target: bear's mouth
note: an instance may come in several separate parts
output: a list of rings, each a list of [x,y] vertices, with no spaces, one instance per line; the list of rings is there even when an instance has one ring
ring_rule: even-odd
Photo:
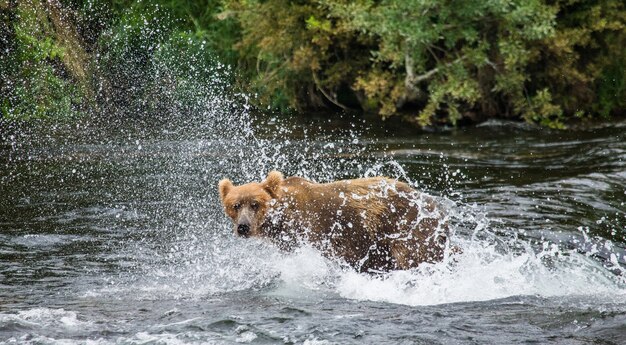
[[[234,232],[237,237],[247,238],[250,237],[250,233],[249,232],[247,233],[240,233],[239,231],[235,230]]]

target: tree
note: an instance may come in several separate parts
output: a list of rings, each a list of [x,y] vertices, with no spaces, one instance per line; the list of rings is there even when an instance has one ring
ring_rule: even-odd
[[[564,119],[585,114],[609,114],[623,109],[625,76],[623,72],[625,7],[620,1],[595,2],[580,0],[566,0],[549,3],[543,0],[468,0],[343,1],[226,0],[227,15],[236,17],[242,28],[242,37],[236,46],[244,67],[254,68],[252,87],[267,98],[299,108],[315,108],[332,105],[344,108],[358,104],[364,110],[378,112],[383,118],[399,114],[421,126],[444,122],[455,124],[464,119],[479,120],[494,117],[518,118],[552,127],[564,127]]]

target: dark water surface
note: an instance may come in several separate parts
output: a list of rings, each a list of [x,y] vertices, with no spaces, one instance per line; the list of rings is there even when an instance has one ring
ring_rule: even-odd
[[[398,127],[392,130],[354,127],[349,120],[314,119],[254,121],[245,115],[218,121],[209,119],[169,125],[121,124],[78,125],[67,128],[4,131],[0,151],[0,342],[43,344],[72,343],[109,344],[492,344],[626,344],[626,123],[556,133],[510,123],[491,122],[481,126],[440,133],[418,133]],[[273,168],[319,181],[382,174],[410,181],[415,187],[437,196],[448,205],[453,234],[452,239],[464,252],[451,261],[412,271],[395,272],[384,276],[361,275],[346,269],[308,247],[286,255],[259,241],[235,239],[218,201],[216,186],[218,179],[228,176],[237,183],[260,179]]]

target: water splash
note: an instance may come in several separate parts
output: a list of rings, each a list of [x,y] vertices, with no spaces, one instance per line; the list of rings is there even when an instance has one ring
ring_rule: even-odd
[[[145,63],[151,67],[141,77],[143,91],[127,104],[105,103],[112,114],[134,115],[130,120],[115,116],[96,123],[83,122],[28,145],[18,143],[19,138],[11,138],[9,174],[1,179],[7,187],[29,174],[49,174],[48,184],[61,195],[41,196],[43,204],[71,205],[76,191],[63,192],[67,181],[80,181],[79,187],[92,192],[94,206],[65,210],[54,209],[42,221],[92,226],[95,220],[103,233],[114,233],[122,238],[108,243],[106,261],[118,266],[102,279],[102,285],[82,292],[87,299],[96,296],[146,300],[202,298],[238,291],[251,290],[291,297],[328,293],[352,299],[419,305],[488,300],[520,295],[559,296],[585,295],[624,301],[625,292],[623,267],[626,257],[622,249],[574,227],[570,231],[574,239],[564,243],[555,238],[529,236],[522,227],[503,227],[499,219],[463,201],[454,186],[468,178],[463,169],[450,166],[442,153],[428,152],[444,173],[437,175],[431,171],[407,172],[406,160],[425,156],[410,152],[403,159],[383,142],[362,137],[363,125],[341,130],[318,123],[299,124],[281,115],[256,116],[248,94],[233,91],[229,84],[234,72],[230,67],[206,62],[207,53],[201,41],[184,35],[152,47],[154,52]],[[279,253],[276,248],[259,241],[234,238],[216,193],[217,181],[225,176],[237,183],[262,180],[270,169],[323,182],[339,179],[384,175],[406,181],[418,189],[434,192],[447,207],[451,223],[451,241],[463,250],[441,263],[375,276],[357,273],[305,246],[294,253]],[[117,62],[115,66],[126,77],[137,74]],[[60,167],[52,172],[45,171],[45,162]],[[18,245],[37,244],[34,236]],[[19,163],[25,163],[27,171],[18,171]],[[115,181],[112,186],[103,184],[103,180]]]
[[[458,255],[452,265],[439,264],[421,267],[415,271],[393,272],[381,278],[359,275],[349,272],[338,282],[337,289],[342,296],[349,298],[413,305],[430,305],[446,303],[492,300],[514,296],[535,295],[544,297],[563,296],[586,296],[614,301],[623,301],[626,296],[626,285],[617,279],[597,262],[579,254],[571,254],[563,258],[555,252],[542,252],[537,254],[530,248],[524,254],[500,253],[488,244],[464,246],[464,253]],[[545,262],[546,257],[552,259],[552,267],[548,267]]]
[[[165,160],[170,166],[163,172],[165,180],[178,184],[179,189],[163,193],[162,198],[172,198],[179,202],[171,205],[184,221],[153,229],[154,238],[144,238],[122,249],[134,251],[134,258],[144,258],[128,274],[111,278],[108,287],[99,293],[124,296],[124,292],[133,291],[135,298],[145,299],[178,298],[199,298],[237,291],[254,290],[294,298],[322,293],[336,294],[345,298],[413,305],[422,305],[489,300],[523,295],[550,296],[586,296],[611,301],[624,301],[626,289],[620,265],[626,258],[602,244],[610,260],[604,261],[591,257],[599,251],[581,251],[594,240],[577,235],[575,248],[551,239],[528,238],[524,229],[503,228],[497,218],[490,217],[477,207],[439,197],[446,206],[452,223],[452,243],[463,250],[441,263],[423,265],[418,269],[378,275],[359,274],[307,247],[292,253],[281,253],[271,246],[260,241],[236,239],[230,233],[231,227],[223,213],[215,188],[218,179],[228,177],[239,183],[261,180],[269,170],[276,169],[322,182],[341,178],[385,175],[404,180],[419,189],[430,187],[413,179],[400,162],[389,156],[372,155],[369,150],[376,142],[363,143],[359,130],[350,130],[338,135],[297,133],[288,121],[275,119],[270,127],[256,122],[245,106],[238,112],[224,112],[225,101],[208,98],[202,104],[212,110],[203,112],[202,136],[210,139],[189,140],[176,147]],[[203,175],[203,190],[195,194],[196,198],[185,200],[189,187],[185,181],[189,174],[179,172],[179,166],[188,166],[193,173]],[[444,178],[449,186],[466,176],[459,170],[446,169]],[[607,261],[617,269],[616,275],[607,268]],[[180,132],[179,138],[196,134]],[[453,190],[443,195],[455,196]]]

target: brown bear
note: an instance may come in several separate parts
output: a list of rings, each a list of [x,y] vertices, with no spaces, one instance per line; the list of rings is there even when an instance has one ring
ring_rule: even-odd
[[[416,191],[405,183],[383,177],[364,178],[321,184],[298,177],[283,178],[281,172],[271,171],[264,181],[235,186],[226,178],[219,182],[219,192],[226,214],[234,221],[234,231],[238,236],[267,238],[284,250],[291,250],[303,242],[308,242],[326,256],[340,258],[360,272],[372,272],[411,268],[425,262],[433,263],[442,260],[447,240],[447,227],[441,206],[431,197]]]

